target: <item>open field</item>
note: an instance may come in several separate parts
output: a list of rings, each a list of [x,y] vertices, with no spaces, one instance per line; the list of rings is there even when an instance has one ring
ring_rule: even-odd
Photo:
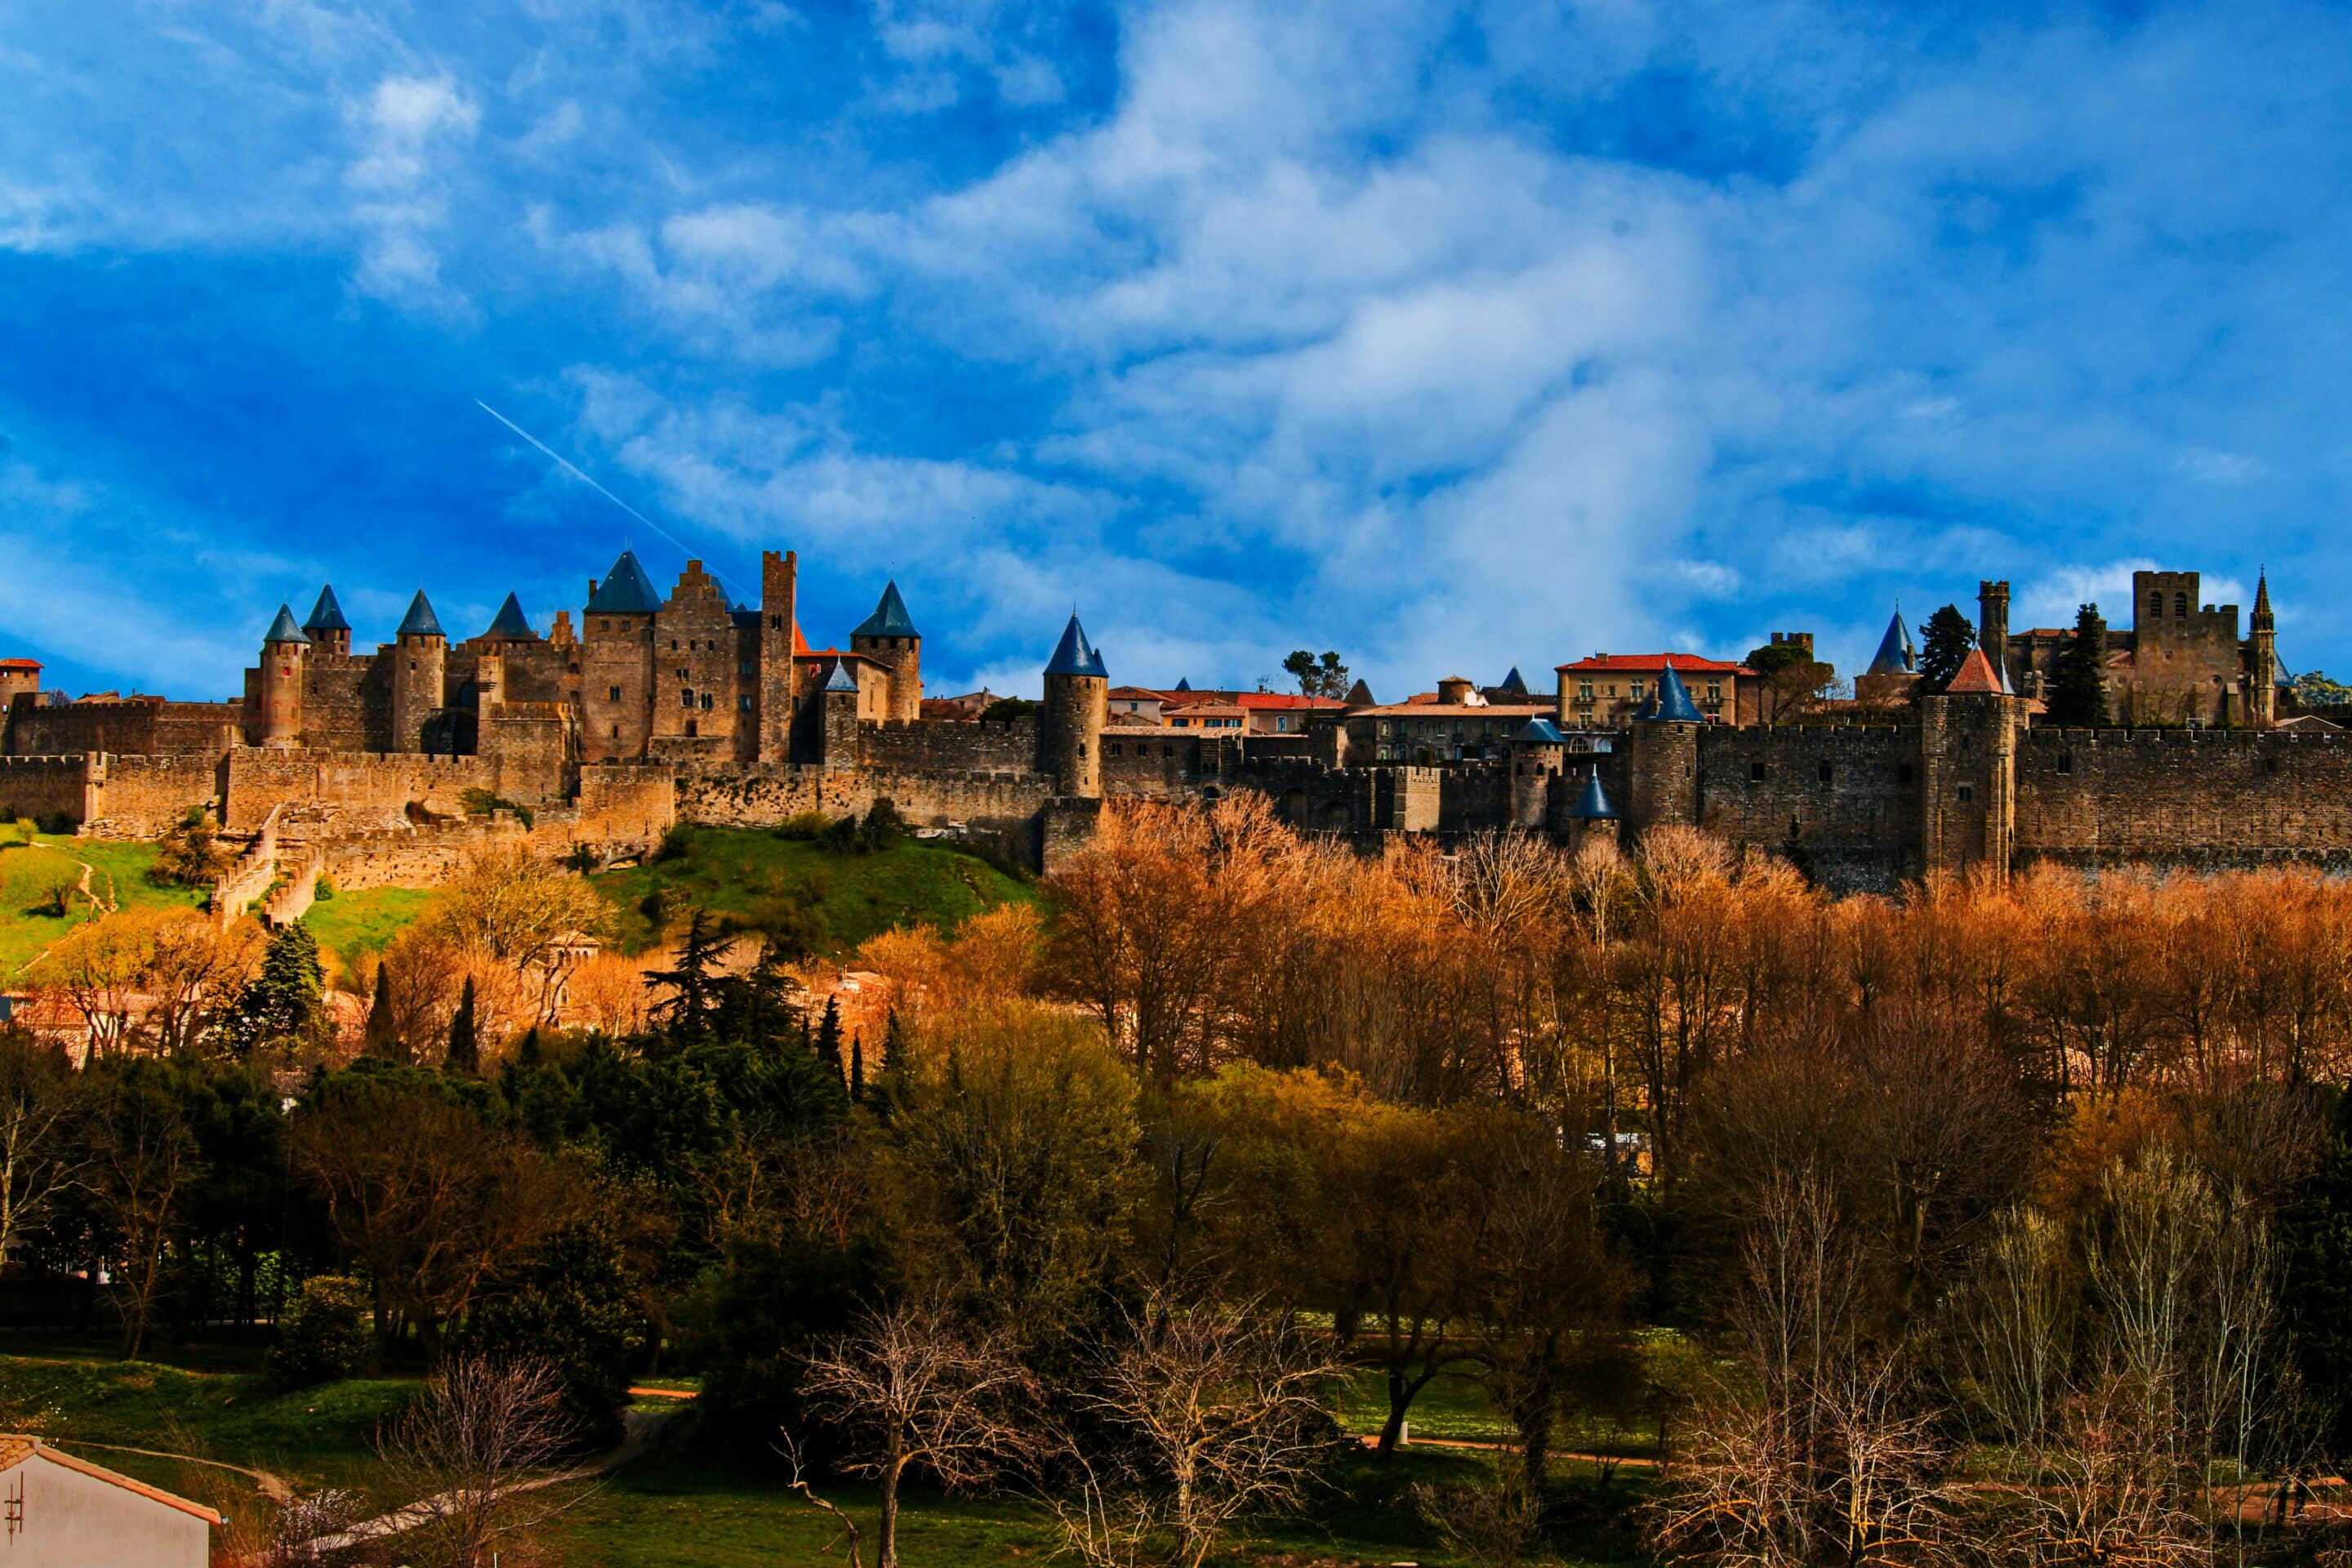
[[[157,851],[152,844],[111,842],[37,833],[27,843],[9,827],[0,826],[0,985],[19,978],[22,969],[70,929],[70,921],[42,913],[39,909],[52,887],[78,882],[83,863],[91,867],[93,892],[125,908],[202,907],[205,894],[200,889],[158,887],[147,879]],[[77,896],[71,903],[76,915],[87,913],[89,903]]]
[[[754,926],[779,904],[807,902],[814,907],[818,951],[836,954],[898,924],[925,923],[950,930],[963,919],[1010,900],[1034,899],[1034,891],[978,857],[941,842],[906,840],[886,851],[866,855],[830,853],[814,842],[785,839],[763,830],[689,828],[678,837],[684,854],[594,877],[592,881],[614,905],[614,934],[624,952],[641,952],[656,939],[656,912],[666,925],[689,905]]]

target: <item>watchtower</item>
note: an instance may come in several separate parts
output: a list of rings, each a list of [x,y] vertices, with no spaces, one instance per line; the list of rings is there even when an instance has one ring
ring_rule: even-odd
[[[349,656],[352,627],[341,608],[331,584],[324,584],[310,614],[300,628],[310,637],[313,652],[338,658]]]
[[[1670,660],[1663,670],[1654,695],[1631,723],[1627,742],[1627,804],[1623,820],[1636,837],[1654,827],[1672,824],[1695,825],[1698,818],[1698,735],[1704,721]]]
[[[299,745],[301,734],[301,704],[306,657],[312,641],[295,623],[289,605],[282,604],[264,640],[261,663],[261,745],[287,750]]]
[[[887,720],[909,724],[919,718],[922,688],[920,671],[920,635],[913,624],[894,580],[887,584],[875,611],[851,633],[851,649],[866,657],[887,672]]]
[[[1075,612],[1045,670],[1042,722],[1040,727],[1041,765],[1055,777],[1056,794],[1063,796],[1100,797],[1100,742],[1108,713],[1108,671],[1099,652],[1090,644]]]
[[[447,638],[424,591],[420,587],[397,630],[392,681],[392,723],[394,750],[412,753],[425,750],[424,732],[428,721],[446,706],[445,687]]]

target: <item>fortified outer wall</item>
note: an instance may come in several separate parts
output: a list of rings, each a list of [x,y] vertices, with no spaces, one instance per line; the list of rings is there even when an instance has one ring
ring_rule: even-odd
[[[404,824],[412,802],[441,817],[463,815],[465,791],[477,788],[501,794],[496,760],[483,757],[281,751],[239,748],[227,758],[227,832],[253,833],[273,807],[282,805],[332,819],[341,830],[356,832]]]
[[[196,752],[159,755],[106,756],[93,760],[89,816],[82,827],[93,837],[113,839],[152,839],[184,821],[193,811],[213,808],[219,801],[225,765],[213,756]]]
[[[7,729],[10,749],[21,756],[111,753],[149,755],[196,752],[215,758],[241,741],[242,705],[142,699],[48,706],[26,694],[11,704]]]
[[[857,755],[863,766],[898,772],[991,773],[1032,771],[1038,763],[1038,717],[1027,712],[1009,720],[969,721],[861,722],[858,726]]]
[[[682,774],[677,777],[676,819],[713,826],[767,827],[805,812],[863,816],[877,799],[887,798],[910,823],[938,825],[956,821],[999,826],[1028,823],[1053,795],[1052,779],[1030,770],[1017,773],[922,773],[870,768],[833,771],[817,765],[773,764],[736,771]]]
[[[2202,870],[2305,862],[2352,870],[2352,734],[2287,734],[2231,730],[2041,730],[2021,735],[2017,760],[2016,858],[2021,866],[2042,858],[2088,868],[2136,863]]]
[[[1101,783],[1105,796],[1143,796],[1165,799],[1193,798],[1205,786],[1224,781],[1238,766],[1238,757],[1233,742],[1178,732],[1127,731],[1106,728],[1101,738]]]
[[[87,758],[77,756],[0,756],[0,819],[67,817],[78,826],[84,820],[89,807]]]
[[[1816,880],[1838,890],[1888,890],[1920,872],[1920,732],[1916,726],[1839,726],[1739,729],[1711,725],[1699,731],[1699,825],[1732,841],[1783,852],[1799,847]]]

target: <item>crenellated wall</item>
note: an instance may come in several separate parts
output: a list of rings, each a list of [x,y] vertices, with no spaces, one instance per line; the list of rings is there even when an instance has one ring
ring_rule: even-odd
[[[38,820],[62,816],[79,826],[89,809],[88,758],[79,755],[63,756],[0,756],[0,821],[22,817]]]
[[[2017,858],[2092,867],[2136,863],[2197,868],[2301,862],[2352,867],[2352,733],[2302,734],[2228,730],[2042,730],[2021,736],[2016,768]]]
[[[1699,825],[1736,842],[1782,851],[1800,850],[1818,879],[1834,887],[1889,887],[1920,870],[1920,730],[1915,725],[1760,727],[1710,726],[1700,732]],[[1619,785],[1603,774],[1613,794]]]

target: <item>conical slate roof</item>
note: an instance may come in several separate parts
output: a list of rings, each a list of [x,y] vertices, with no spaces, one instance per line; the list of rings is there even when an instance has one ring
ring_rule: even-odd
[[[887,583],[875,611],[853,631],[853,636],[917,637],[920,635],[913,624],[894,580]]]
[[[1655,721],[1697,723],[1703,721],[1681,679],[1671,663],[1664,666],[1657,689],[1656,711],[1651,716]]]
[[[833,670],[826,682],[824,690],[828,693],[844,692],[856,695],[859,690],[859,685],[855,676],[851,673],[846,659],[835,659]]]
[[[1565,744],[1565,737],[1549,719],[1538,718],[1529,721],[1517,735],[1517,740],[1520,744]]]
[[[586,610],[593,614],[653,614],[661,610],[661,597],[632,550],[625,550],[591,597]]]
[[[1173,690],[1181,691],[1188,691],[1192,689],[1188,678],[1181,677]]]
[[[1088,641],[1077,616],[1074,612],[1044,673],[1049,677],[1087,677],[1108,679],[1108,671],[1100,654]]]
[[[446,635],[424,591],[419,589],[395,634],[399,637],[423,636],[446,638]]]
[[[326,632],[348,632],[352,629],[344,616],[331,584],[324,584],[310,616],[303,624],[303,630],[313,634]]]
[[[295,623],[289,605],[282,603],[264,640],[266,644],[309,644],[311,640]]]
[[[516,595],[509,592],[485,635],[491,638],[516,640],[533,640],[536,636],[526,617]]]
[[[1515,666],[1510,668],[1497,689],[1520,695],[1526,695],[1528,689],[1517,668]]]
[[[1366,707],[1376,706],[1377,702],[1366,680],[1360,677],[1354,682],[1344,696],[1343,702],[1349,707]]]
[[[1910,633],[1898,609],[1893,616],[1875,654],[1866,671],[1868,675],[1911,674],[1917,670],[1916,654]]]
[[[1572,818],[1583,820],[1616,820],[1621,815],[1608,798],[1596,769],[1588,778],[1584,788],[1570,814]]]

